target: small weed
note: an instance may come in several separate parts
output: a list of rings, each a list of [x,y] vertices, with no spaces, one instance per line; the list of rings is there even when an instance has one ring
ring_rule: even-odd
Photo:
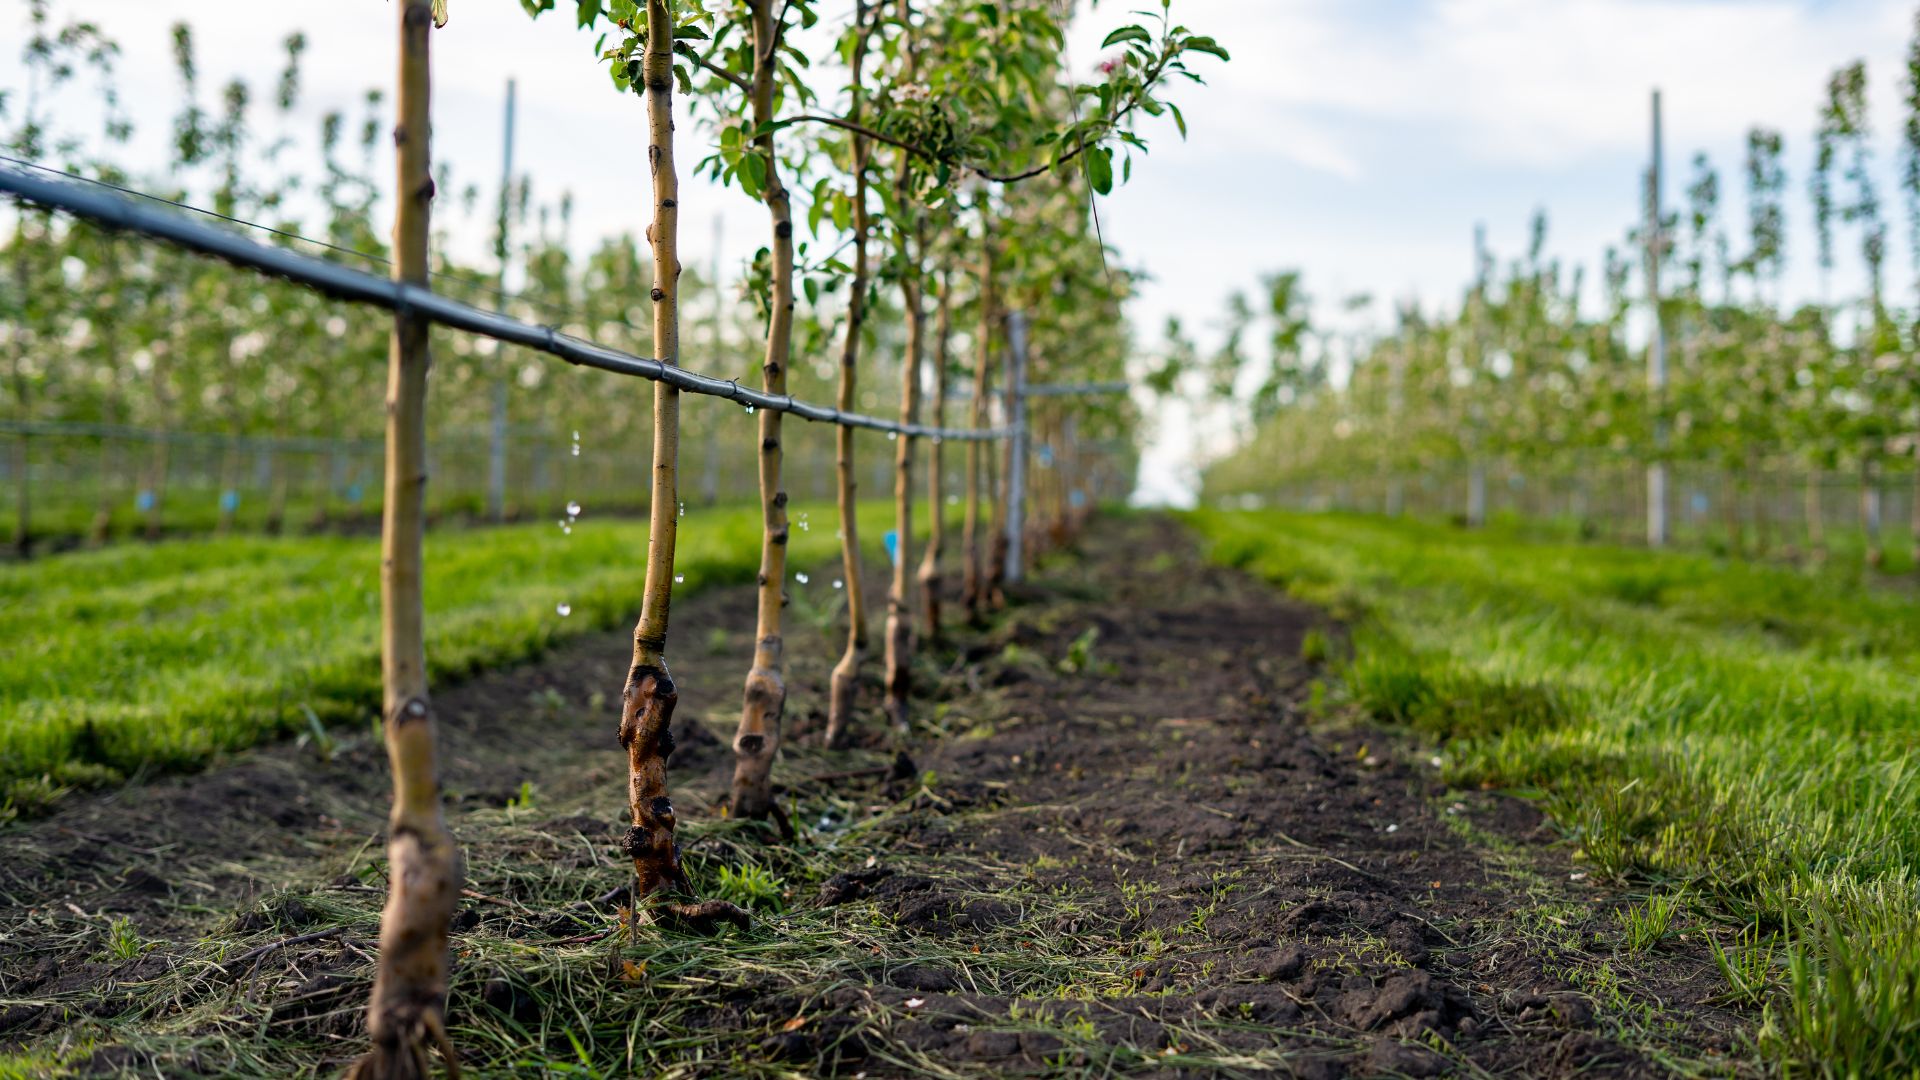
[[[104,947],[105,957],[118,961],[129,961],[137,958],[150,948],[151,944],[142,940],[129,918],[116,916],[108,925]]]
[[[566,697],[553,687],[545,687],[530,694],[528,698],[529,705],[544,719],[550,721],[556,719],[563,713],[567,706]]]
[[[1673,917],[1683,906],[1683,891],[1676,892],[1650,896],[1644,904],[1631,906],[1621,913],[1621,926],[1626,935],[1628,949],[1634,953],[1652,950],[1671,936]]]
[[[1732,946],[1724,947],[1713,937],[1709,936],[1709,946],[1716,965],[1730,986],[1726,998],[1733,1002],[1756,1007],[1764,1004],[1774,985],[1777,937],[1771,934],[1763,935],[1757,925],[1740,930]]]
[[[755,864],[748,863],[739,867],[721,866],[713,881],[715,894],[742,907],[777,912],[783,909],[785,883],[768,870]]]
[[[322,762],[332,762],[337,749],[337,742],[327,730],[317,714],[309,705],[302,703],[300,707],[306,721],[306,730],[299,735],[296,741],[298,745],[312,747]]]
[[[523,810],[530,809],[534,804],[535,788],[531,781],[522,779],[517,794],[509,798],[506,804],[508,810]]]
[[[1059,668],[1063,673],[1078,674],[1090,671],[1094,667],[1093,650],[1099,636],[1099,628],[1091,625],[1071,642],[1066,655],[1059,663]]]
[[[1318,628],[1311,628],[1303,636],[1300,649],[1300,657],[1306,664],[1319,665],[1326,663],[1333,656],[1333,648],[1331,640],[1325,632]]]

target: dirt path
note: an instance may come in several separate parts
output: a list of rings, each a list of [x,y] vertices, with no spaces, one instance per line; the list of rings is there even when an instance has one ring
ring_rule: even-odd
[[[761,908],[752,930],[708,939],[648,926],[631,945],[603,934],[617,914],[620,767],[610,704],[628,647],[618,632],[575,641],[537,664],[488,675],[436,696],[449,727],[448,788],[474,894],[460,917],[452,1017],[471,1071],[526,1076],[542,1054],[610,1075],[1437,1075],[1663,1075],[1676,1069],[1740,1072],[1743,1019],[1711,1004],[1722,983],[1695,936],[1638,954],[1624,948],[1617,913],[1626,898],[1583,880],[1567,846],[1527,803],[1493,794],[1447,795],[1423,749],[1398,735],[1306,716],[1322,674],[1301,657],[1306,636],[1337,629],[1235,573],[1200,565],[1190,539],[1164,519],[1103,521],[1083,558],[1057,561],[1009,616],[924,658],[910,769],[869,719],[866,749],[831,755],[813,745],[836,639],[826,570],[793,604],[791,748],[779,767],[802,838],[781,846],[761,826],[715,819],[752,614],[744,589],[700,596],[675,607],[682,747],[673,762],[690,869],[701,884]],[[286,1075],[335,1068],[355,1049],[384,870],[378,835],[386,785],[376,746],[364,739],[333,748],[277,746],[197,777],[136,786],[0,835],[0,1047],[94,1073]]]

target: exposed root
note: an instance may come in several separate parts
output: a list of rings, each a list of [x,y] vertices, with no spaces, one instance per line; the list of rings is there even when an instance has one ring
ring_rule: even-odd
[[[679,930],[707,934],[717,933],[725,925],[744,931],[752,922],[750,913],[729,901],[714,899],[702,901],[658,903],[653,910],[659,920]]]

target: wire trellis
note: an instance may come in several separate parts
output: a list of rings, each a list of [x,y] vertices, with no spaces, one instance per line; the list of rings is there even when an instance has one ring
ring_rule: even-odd
[[[572,364],[663,382],[689,393],[726,399],[752,409],[767,409],[818,422],[937,440],[999,440],[1012,436],[1011,428],[946,428],[892,421],[740,386],[739,381],[708,376],[656,358],[641,357],[453,299],[439,293],[284,248],[268,246],[178,213],[147,206],[119,194],[119,186],[39,175],[13,164],[0,168],[0,193],[88,220],[102,227],[141,235],[307,287],[340,301],[365,304],[422,318],[436,324],[547,354]],[[147,196],[150,200],[180,207],[170,200]]]

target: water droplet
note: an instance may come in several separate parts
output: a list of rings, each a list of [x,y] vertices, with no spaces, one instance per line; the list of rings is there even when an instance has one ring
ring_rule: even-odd
[[[951,494],[947,496],[946,501],[947,505],[958,505],[960,499],[957,494]]]
[[[572,610],[570,604],[561,601],[556,607],[556,611],[559,616],[564,618],[570,615]]]
[[[574,443],[571,448],[571,455],[575,457],[580,456],[581,449],[578,443]]]
[[[832,583],[832,587],[837,590],[844,588],[844,581],[841,579],[835,579]]]
[[[893,431],[888,431],[888,441],[896,441],[898,437],[898,433]]]
[[[748,403],[745,406],[745,411],[749,414],[753,414],[755,411],[754,404]]]
[[[686,513],[686,508],[683,500],[678,503],[678,511],[677,516],[683,518]]]
[[[809,575],[803,572],[795,574],[796,581],[800,584],[808,584],[810,580]]]
[[[684,574],[676,574],[674,580],[677,583],[684,583],[685,578]]]
[[[577,518],[581,513],[581,505],[577,502],[573,501],[569,501],[566,507],[566,511],[570,518]]]

